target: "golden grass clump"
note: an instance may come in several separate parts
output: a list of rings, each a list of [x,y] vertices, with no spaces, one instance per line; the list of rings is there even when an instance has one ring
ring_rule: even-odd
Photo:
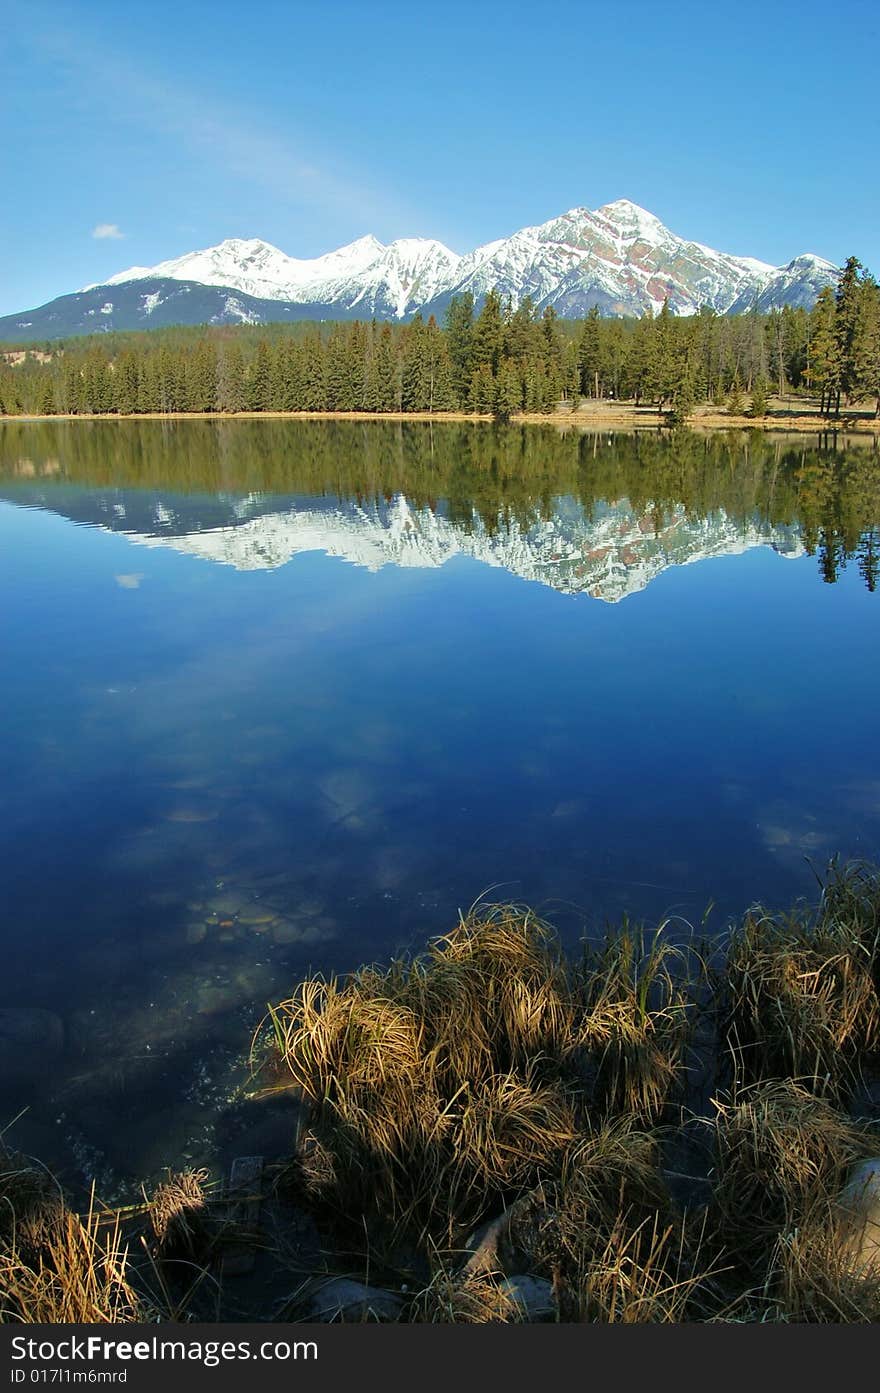
[[[133,1285],[128,1247],[124,1243],[118,1217],[107,1225],[92,1204],[84,1219],[62,1206],[54,1205],[45,1216],[38,1247],[23,1246],[16,1237],[0,1245],[0,1321],[43,1324],[76,1323],[80,1324],[137,1322],[151,1319],[151,1313]]]
[[[829,864],[823,886],[818,918],[821,925],[844,925],[859,937],[861,944],[873,966],[876,983],[878,966],[877,956],[880,943],[880,878],[877,867],[863,861],[854,860],[842,863],[835,857]]]
[[[311,1106],[311,1135],[302,1156],[309,1187],[345,1208],[379,1209],[392,1221],[418,1216],[435,1224],[470,1223],[507,1192],[533,1183],[577,1134],[576,1108],[564,1074],[579,1005],[551,931],[527,911],[501,906],[467,918],[414,962],[395,962],[385,971],[367,967],[345,981],[310,979],[301,985],[296,996],[270,1012],[275,1069],[282,1060],[288,1077]]]
[[[580,976],[583,1010],[578,1030],[580,1043],[596,1072],[593,1082],[594,1105],[610,1116],[623,1113],[649,1119],[658,1117],[682,1077],[684,1049],[694,1008],[682,952],[664,940],[659,930],[649,942],[644,933],[625,922],[620,931],[607,937],[603,946],[586,953]]]
[[[647,1116],[661,1108],[677,1078],[686,1023],[684,992],[673,984],[671,951],[657,939],[649,949],[634,933],[608,946],[576,972],[565,962],[552,931],[527,909],[497,905],[469,915],[413,962],[394,962],[387,970],[363,969],[344,981],[307,979],[292,998],[271,1011],[269,1074],[277,1084],[296,1087],[310,1106],[310,1137],[301,1158],[310,1192],[332,1200],[340,1210],[378,1210],[396,1222],[419,1216],[434,1230],[468,1224],[555,1172],[563,1155],[591,1122],[618,1106]]]
[[[181,1172],[169,1172],[166,1180],[157,1185],[148,1201],[149,1219],[159,1252],[163,1257],[204,1255],[214,1231],[208,1217],[205,1187],[208,1177],[207,1169],[189,1168]]]
[[[46,1226],[54,1221],[63,1205],[61,1193],[49,1172],[29,1159],[5,1148],[0,1141],[0,1246],[5,1248],[14,1244],[23,1252],[28,1253],[37,1249],[44,1237]]]
[[[794,1231],[841,1190],[849,1166],[876,1150],[877,1140],[819,1096],[789,1078],[743,1087],[728,1101],[716,1100],[715,1140],[716,1150],[711,1216],[713,1228],[727,1255],[739,1265],[766,1270],[780,1234]]]
[[[720,986],[721,1039],[731,1056],[735,1079],[746,1084],[768,1079],[795,1078],[809,1084],[813,1091],[835,1096],[854,1085],[866,1061],[876,1052],[880,1038],[880,1007],[872,969],[873,951],[866,945],[862,916],[836,918],[837,908],[859,902],[840,886],[832,888],[816,923],[800,915],[774,916],[756,911],[749,914],[732,938]]]

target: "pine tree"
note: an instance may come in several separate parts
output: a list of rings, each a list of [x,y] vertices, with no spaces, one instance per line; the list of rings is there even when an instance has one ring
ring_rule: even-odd
[[[849,404],[857,385],[859,376],[856,349],[861,304],[860,261],[852,255],[847,260],[840,278],[835,299],[835,339],[838,367],[838,378],[836,388],[836,410],[839,415],[841,393]]]
[[[858,327],[854,346],[856,362],[856,389],[859,394],[876,399],[875,416],[880,418],[880,288],[871,276],[865,276],[862,283]]]
[[[488,363],[484,363],[475,369],[472,375],[469,397],[469,407],[472,412],[480,414],[494,414],[497,400],[495,379]]]
[[[810,315],[810,324],[808,354],[808,376],[810,384],[820,395],[820,413],[830,414],[834,401],[839,399],[840,383],[840,369],[839,348],[836,330],[836,315],[835,296],[831,287],[825,287],[820,293]]]
[[[470,291],[452,297],[446,314],[445,327],[447,345],[451,368],[453,386],[458,405],[463,408],[468,405],[473,363],[473,334],[474,300]]]
[[[496,290],[492,289],[487,293],[482,307],[474,323],[472,338],[472,363],[474,367],[488,366],[493,376],[497,375],[505,343],[505,328],[500,297]]]
[[[247,399],[244,360],[237,340],[225,345],[219,360],[217,382],[216,409],[222,413],[233,414],[246,410]]]
[[[114,408],[119,414],[128,415],[138,411],[140,378],[138,357],[131,349],[122,352],[116,362],[113,383],[113,400]]]
[[[634,330],[627,368],[630,391],[638,407],[643,397],[650,395],[655,374],[654,364],[655,354],[654,318],[650,306],[638,321]]]
[[[600,398],[600,374],[602,363],[602,353],[598,306],[592,306],[584,322],[577,350],[577,364],[579,372],[579,392],[595,398]]]
[[[497,382],[496,407],[497,414],[505,419],[521,411],[523,407],[523,385],[519,371],[513,361],[509,359],[502,363]]]
[[[753,385],[748,413],[751,418],[762,418],[767,415],[768,401],[765,385],[761,379],[756,379]]]

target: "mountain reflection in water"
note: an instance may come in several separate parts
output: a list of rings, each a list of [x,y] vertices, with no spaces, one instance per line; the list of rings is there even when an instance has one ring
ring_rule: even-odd
[[[270,1150],[266,1114],[236,1097],[251,1031],[265,1006],[310,968],[331,972],[421,946],[482,892],[531,903],[554,920],[569,943],[627,912],[686,938],[713,901],[709,933],[757,899],[779,906],[815,889],[814,871],[832,854],[877,856],[880,849],[880,770],[875,754],[880,457],[870,442],[654,433],[606,438],[541,428],[379,422],[0,422],[0,567],[5,742],[0,750],[4,976],[0,989],[0,1124],[27,1105],[15,1140],[83,1183],[96,1176],[107,1198],[166,1166]]]

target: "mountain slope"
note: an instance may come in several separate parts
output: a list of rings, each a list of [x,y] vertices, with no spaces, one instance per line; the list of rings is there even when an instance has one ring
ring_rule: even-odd
[[[416,313],[442,315],[453,295],[469,291],[479,303],[493,287],[516,306],[528,294],[538,310],[551,305],[561,316],[582,316],[594,305],[605,315],[635,315],[659,311],[666,298],[675,315],[693,315],[705,304],[720,313],[811,305],[823,286],[836,284],[835,266],[814,255],[803,255],[778,268],[752,258],[729,255],[675,235],[652,214],[628,200],[617,200],[594,211],[581,207],[460,256],[431,238],[400,239],[386,246],[370,235],[314,259],[297,259],[258,239],[234,239],[148,267],[132,267],[99,284],[35,309],[0,319],[0,340],[26,341],[108,329],[133,329],[173,324],[263,322],[281,319],[410,318]]]
[[[0,341],[30,342],[121,330],[153,329],[181,325],[260,323],[320,318],[351,318],[333,305],[304,305],[272,299],[259,299],[237,290],[194,282],[148,277],[141,280],[98,286],[53,300],[45,306],[0,320]]]

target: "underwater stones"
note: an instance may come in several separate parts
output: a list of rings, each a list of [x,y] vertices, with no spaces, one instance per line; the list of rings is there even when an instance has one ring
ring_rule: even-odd
[[[203,922],[192,922],[186,926],[185,935],[186,942],[191,945],[197,945],[203,942],[207,936],[207,925]]]
[[[321,927],[321,921],[312,921],[303,925],[299,941],[304,944],[315,944],[325,942],[334,936],[334,932]]]
[[[210,897],[207,906],[222,918],[232,917],[245,911],[250,902],[248,898],[240,892],[232,891],[224,891]]]
[[[247,927],[259,929],[261,927],[268,928],[277,917],[277,913],[271,910],[261,909],[248,909],[241,912],[238,917],[241,924]]]
[[[211,984],[206,984],[198,989],[195,999],[195,1007],[197,1015],[210,1017],[224,1014],[234,1009],[237,1004],[237,994],[227,986]]]
[[[297,907],[300,914],[309,917],[320,915],[324,908],[324,902],[318,898],[309,898],[300,902]]]
[[[34,1007],[0,1007],[0,1056],[6,1076],[15,1079],[28,1078],[38,1074],[48,1067],[62,1050],[64,1043],[64,1027],[61,1018],[52,1011]]]
[[[278,919],[271,927],[271,936],[274,943],[281,945],[285,945],[301,941],[302,937],[302,927],[290,920]]]

